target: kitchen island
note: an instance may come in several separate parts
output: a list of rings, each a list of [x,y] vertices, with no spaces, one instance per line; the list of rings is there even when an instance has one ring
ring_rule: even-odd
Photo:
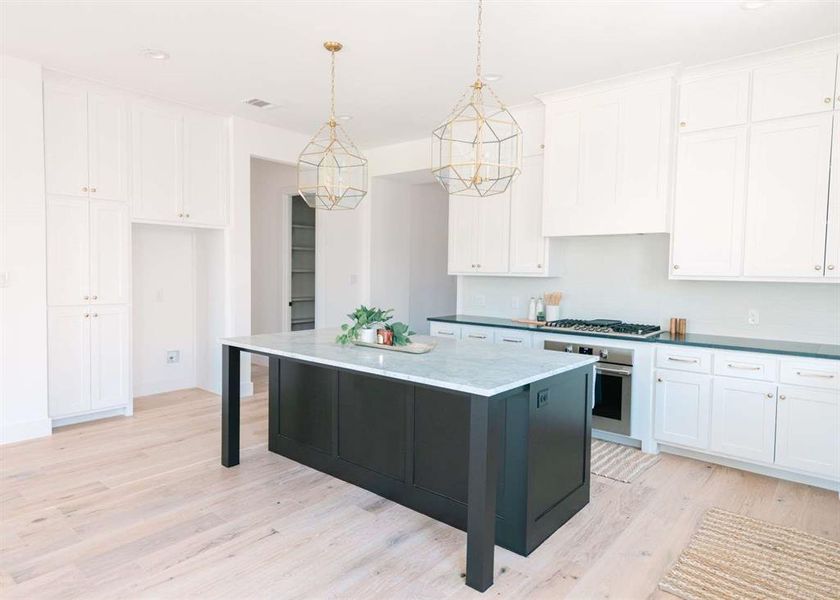
[[[334,342],[338,330],[326,329],[223,339],[222,464],[228,468],[239,464],[240,352],[245,351],[269,357],[269,450],[359,486],[467,532],[466,584],[482,592],[492,585],[494,543],[526,556],[588,503],[592,396],[595,357],[416,336],[416,341],[437,342],[437,347],[428,354],[416,355],[355,346],[342,347]]]

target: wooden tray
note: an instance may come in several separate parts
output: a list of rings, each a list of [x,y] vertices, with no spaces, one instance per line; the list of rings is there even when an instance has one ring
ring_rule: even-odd
[[[374,348],[398,352],[413,354],[422,354],[430,352],[436,345],[435,343],[429,343],[431,344],[414,342],[403,346],[396,346],[365,342],[354,339],[353,344],[358,346]]]
[[[518,323],[541,327],[546,325],[546,321],[540,321],[532,320],[521,318],[515,318],[511,321]]]

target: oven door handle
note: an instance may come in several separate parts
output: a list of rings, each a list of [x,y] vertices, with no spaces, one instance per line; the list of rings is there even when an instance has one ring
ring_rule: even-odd
[[[633,372],[629,369],[615,369],[607,367],[596,365],[596,373],[600,373],[612,375],[627,376],[631,376]]]

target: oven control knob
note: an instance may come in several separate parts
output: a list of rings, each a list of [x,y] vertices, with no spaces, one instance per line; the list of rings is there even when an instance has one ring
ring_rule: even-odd
[[[573,353],[574,351],[574,349],[572,345],[566,345],[564,351],[568,353]]]
[[[608,357],[608,352],[606,349],[602,349],[599,351],[599,355],[601,359],[607,359]]]

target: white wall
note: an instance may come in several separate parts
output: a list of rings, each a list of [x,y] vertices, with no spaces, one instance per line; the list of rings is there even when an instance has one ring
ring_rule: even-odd
[[[457,285],[457,278],[447,274],[448,264],[448,194],[437,182],[411,186],[411,196],[409,221],[411,225],[411,249],[409,325],[417,333],[425,334],[429,332],[428,316],[456,313]]]
[[[840,286],[829,284],[681,281],[668,281],[668,234],[580,237],[554,240],[561,258],[561,277],[547,279],[491,277],[462,277],[460,309],[465,314],[501,316],[525,316],[528,297],[555,290],[563,291],[562,316],[574,318],[615,318],[630,322],[658,324],[666,329],[670,316],[686,317],[688,332],[836,344],[840,343]],[[754,326],[747,324],[748,309],[759,310],[759,324]],[[513,308],[514,299],[519,301],[519,308]]]
[[[0,444],[51,434],[51,425],[48,416],[46,293],[45,214],[42,77],[40,65],[0,54],[0,183],[0,285]]]
[[[195,348],[196,344],[196,256],[193,229],[135,224],[133,228],[133,378],[134,396],[140,396],[196,386]],[[167,365],[166,353],[170,350],[180,351],[180,362]]]
[[[427,316],[455,313],[457,278],[447,275],[448,217],[448,196],[438,183],[412,184],[395,177],[374,177],[371,187],[371,257],[370,262],[371,304],[385,308],[394,308],[394,319],[405,322],[417,333],[428,333]]]
[[[256,158],[251,160],[251,286],[252,301],[251,312],[252,317],[251,330],[253,334],[284,331],[282,303],[285,296],[288,274],[283,254],[283,247],[286,242],[289,225],[285,216],[288,193],[295,193],[297,172],[294,167]]]
[[[194,231],[195,253],[195,293],[196,335],[195,339],[196,355],[196,386],[217,393],[221,393],[221,351],[219,339],[225,335],[225,274],[224,270],[225,258],[224,231],[208,229]]]

